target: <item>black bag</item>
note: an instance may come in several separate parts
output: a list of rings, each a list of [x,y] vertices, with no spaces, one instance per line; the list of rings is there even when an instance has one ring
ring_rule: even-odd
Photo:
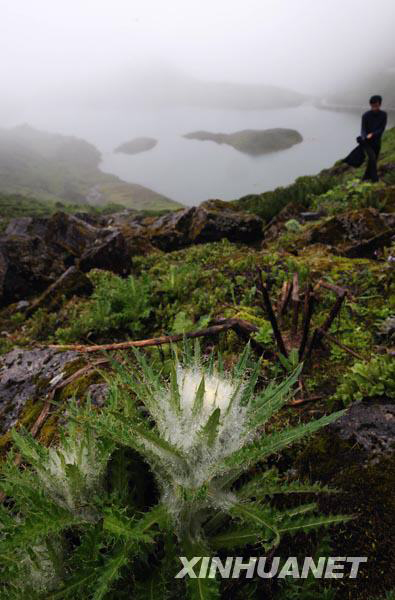
[[[361,144],[362,138],[358,137],[357,140],[359,143],[359,145],[353,149],[347,157],[342,160],[350,166],[358,168],[362,165],[365,159],[365,152]]]

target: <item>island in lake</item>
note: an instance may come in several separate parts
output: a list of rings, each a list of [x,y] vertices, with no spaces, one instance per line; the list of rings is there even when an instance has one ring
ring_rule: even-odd
[[[156,139],[148,137],[140,137],[121,144],[113,151],[116,153],[123,153],[132,155],[147,151],[153,148],[157,145],[158,141]]]
[[[255,156],[272,152],[283,150],[303,141],[302,135],[297,130],[282,128],[274,128],[265,130],[243,130],[232,133],[215,133],[204,131],[197,131],[186,134],[182,137],[189,139],[193,139],[205,141],[213,141],[219,144],[226,144],[231,146],[241,152]]]

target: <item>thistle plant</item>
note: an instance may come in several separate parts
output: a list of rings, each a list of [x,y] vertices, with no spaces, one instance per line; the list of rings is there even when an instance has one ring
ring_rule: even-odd
[[[31,468],[20,471],[8,460],[2,487],[11,500],[2,513],[3,540],[0,544],[0,554],[6,558],[7,591],[26,594],[26,585],[20,586],[21,568],[25,574],[30,595],[43,592],[35,583],[41,578],[30,576],[23,559],[16,567],[9,552],[15,552],[26,561],[26,556],[45,554],[42,567],[48,572],[48,560],[53,563],[54,577],[48,577],[47,598],[71,598],[78,594],[85,598],[141,598],[173,598],[185,596],[184,581],[173,579],[179,568],[178,556],[208,556],[254,544],[266,552],[278,545],[282,535],[311,530],[343,521],[346,517],[317,515],[317,504],[312,502],[286,509],[276,508],[270,500],[277,494],[313,494],[330,491],[316,484],[282,479],[274,469],[263,468],[268,457],[335,420],[341,413],[336,413],[311,422],[282,430],[268,430],[267,423],[287,402],[300,372],[300,366],[280,384],[271,383],[262,391],[255,393],[260,370],[259,362],[250,369],[250,350],[248,345],[231,373],[224,370],[221,359],[203,362],[197,345],[194,352],[187,344],[181,361],[175,352],[167,379],[141,354],[136,352],[137,367],[131,369],[116,363],[106,406],[99,413],[88,406],[72,409],[73,423],[57,448],[45,449],[29,437],[14,434],[14,440]],[[198,578],[187,580],[187,598],[221,598],[218,580]],[[135,499],[149,478],[153,479],[150,500],[143,505]],[[137,470],[128,463],[128,452],[143,460]],[[156,565],[147,577],[147,563]]]

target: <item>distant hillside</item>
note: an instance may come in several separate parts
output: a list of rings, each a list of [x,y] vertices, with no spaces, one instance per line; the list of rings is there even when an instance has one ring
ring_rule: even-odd
[[[328,97],[328,103],[353,106],[366,106],[371,95],[376,94],[382,95],[384,100],[383,105],[388,109],[395,110],[395,66],[393,67],[380,70],[374,74],[368,73],[364,81],[360,81],[347,87]]]
[[[165,65],[159,65],[139,71],[133,68],[114,74],[111,80],[89,82],[89,88],[79,91],[88,103],[117,106],[142,106],[146,107],[179,106],[192,106],[204,108],[246,110],[254,110],[298,106],[308,99],[306,95],[290,89],[262,83],[237,83],[230,81],[208,81],[196,78],[184,72]]]
[[[99,169],[101,157],[100,152],[91,144],[81,139],[39,131],[27,125],[23,125],[10,129],[0,129],[0,192],[7,194],[18,194],[25,196],[66,203],[102,205],[119,204],[138,210],[160,210],[178,208],[180,204],[144,186],[125,182],[113,175],[104,173]]]

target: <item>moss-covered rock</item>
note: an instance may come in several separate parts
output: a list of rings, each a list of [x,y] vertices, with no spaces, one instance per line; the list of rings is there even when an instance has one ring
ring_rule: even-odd
[[[322,243],[334,247],[338,250],[353,243],[359,242],[363,240],[367,240],[386,231],[387,226],[376,209],[369,208],[358,210],[350,211],[341,215],[329,218],[311,228],[306,238],[306,243]]]
[[[369,560],[361,566],[358,578],[338,580],[336,586],[338,600],[366,600],[379,597],[395,586],[395,571],[393,567],[395,560],[395,496],[393,492],[395,485],[395,456],[393,452],[377,453],[377,444],[373,452],[366,446],[359,444],[352,435],[343,437],[341,424],[315,437],[298,458],[297,465],[301,474],[326,483],[338,489],[340,493],[320,499],[321,508],[328,512],[341,512],[355,516],[353,520],[333,530],[331,537],[331,551],[334,556],[365,556]],[[370,416],[364,425],[368,428]]]
[[[163,250],[169,251],[181,248],[196,243],[204,243],[218,241],[225,238],[233,242],[239,242],[250,243],[262,239],[262,222],[259,217],[235,210],[230,204],[219,200],[211,200],[201,204],[200,206],[171,213],[153,221],[148,225],[146,234],[153,244]]]
[[[42,403],[51,389],[64,378],[66,365],[75,361],[79,356],[74,352],[59,352],[49,349],[26,350],[16,348],[0,358],[0,382],[1,414],[0,432],[4,433],[11,427],[16,424],[23,410],[28,403],[34,411],[36,403]]]
[[[64,298],[68,298],[75,294],[78,295],[90,295],[93,290],[93,285],[87,276],[74,266],[71,266],[34,302],[28,307],[25,314],[29,316],[37,309],[44,306],[48,309],[53,309],[61,305]]]
[[[64,265],[54,251],[50,250],[42,239],[38,237],[18,236],[11,235],[0,237],[0,306],[23,299],[44,291],[46,287],[59,277],[64,270]]]

